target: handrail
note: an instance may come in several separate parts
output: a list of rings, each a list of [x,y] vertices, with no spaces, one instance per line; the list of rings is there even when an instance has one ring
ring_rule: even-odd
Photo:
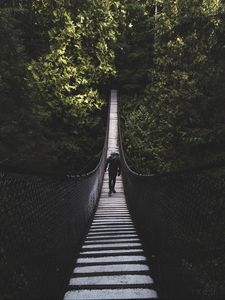
[[[182,169],[175,171],[170,171],[162,173],[143,174],[135,171],[128,165],[123,145],[122,131],[121,128],[121,118],[120,107],[118,104],[118,112],[119,110],[118,117],[118,122],[119,142],[120,152],[124,161],[124,163],[129,172],[136,176],[144,178],[156,178],[167,177],[185,174],[192,173],[197,173],[211,169],[214,169],[220,167],[225,167],[225,159],[213,162],[209,162],[208,164],[203,164],[205,165],[190,168]]]
[[[104,144],[102,150],[97,154],[101,154],[101,156],[98,163],[95,168],[87,173],[81,173],[84,168],[85,170],[86,166],[78,173],[72,174],[54,174],[50,172],[43,172],[35,171],[29,170],[31,171],[25,171],[18,168],[19,167],[8,166],[0,163],[0,172],[10,173],[15,175],[34,176],[38,176],[52,178],[64,180],[73,179],[78,178],[76,179],[88,177],[95,173],[100,166],[103,158],[105,155],[106,150],[107,152],[108,142],[108,134],[109,126],[110,106],[108,102],[107,120],[106,127],[106,131],[104,140]]]

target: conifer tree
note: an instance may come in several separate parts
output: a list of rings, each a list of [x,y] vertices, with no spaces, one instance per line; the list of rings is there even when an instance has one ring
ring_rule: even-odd
[[[221,117],[224,113],[224,86],[221,81],[224,76],[224,60],[221,55],[223,51],[223,43],[221,38],[224,34],[223,23],[222,5],[221,1],[179,1],[163,1],[162,9],[155,18],[153,66],[149,67],[149,83],[144,91],[145,96],[139,109],[132,112],[126,119],[127,141],[129,140],[129,154],[137,159],[139,167],[148,172],[162,172],[190,167],[197,164],[202,164],[224,157],[223,147],[224,133],[224,123]],[[144,115],[145,121],[141,116]]]

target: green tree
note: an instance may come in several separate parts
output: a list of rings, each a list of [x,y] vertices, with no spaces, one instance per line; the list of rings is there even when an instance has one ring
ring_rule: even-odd
[[[29,88],[29,96],[31,97],[33,118],[43,131],[39,131],[40,149],[45,149],[45,153],[40,154],[48,161],[54,157],[56,165],[71,165],[90,157],[101,149],[102,143],[96,138],[98,126],[102,126],[100,119],[100,111],[104,104],[103,98],[99,92],[100,86],[106,84],[108,78],[116,73],[113,65],[114,55],[111,45],[115,42],[116,36],[117,24],[113,17],[112,7],[116,8],[117,3],[112,1],[98,1],[88,2],[77,7],[76,14],[68,10],[65,5],[65,1],[59,1],[57,6],[48,17],[53,27],[49,31],[49,51],[30,64],[27,80]],[[47,8],[38,6],[38,14],[44,14]]]
[[[118,73],[118,85],[121,91],[119,92],[127,95],[137,93],[142,93],[148,81],[148,72],[149,68],[152,63],[153,39],[153,29],[154,21],[153,17],[154,13],[154,4],[147,0],[141,1],[135,1],[121,1],[122,3],[120,14],[120,34],[116,46],[116,65]]]
[[[27,168],[46,170],[65,170],[73,172],[78,171],[84,164],[101,150],[104,137],[103,127],[105,110],[104,89],[108,84],[111,77],[115,76],[114,55],[113,46],[116,42],[118,27],[118,11],[119,1],[103,0],[88,1],[60,0],[56,1],[48,0],[35,1],[22,0],[1,2],[1,8],[7,16],[2,17],[2,29],[3,43],[1,61],[1,91],[3,102],[7,103],[3,96],[8,92],[8,112],[12,106],[10,101],[19,104],[13,106],[16,117],[9,111],[8,116],[10,125],[4,125],[2,130],[4,135],[9,137],[7,128],[14,124],[12,134],[14,143],[9,142],[9,138],[3,140],[0,150],[2,160],[8,159],[9,163],[13,165],[21,164]],[[15,122],[15,118],[19,120],[19,124]],[[11,52],[14,46],[15,51]]]
[[[0,161],[4,162],[9,159],[9,155],[17,146],[18,141],[16,137],[18,133],[18,129],[24,117],[26,106],[26,102],[23,97],[25,85],[24,81],[25,73],[25,67],[28,59],[23,41],[23,32],[21,29],[21,22],[14,17],[14,12],[6,7],[0,9],[0,37],[1,41],[0,54],[0,108],[0,142],[1,156]]]
[[[133,158],[133,153],[142,152],[146,158],[139,161],[139,168],[147,172],[161,172],[190,167],[199,163],[203,163],[224,157],[223,145],[224,135],[224,123],[221,117],[224,113],[224,87],[221,81],[224,76],[224,60],[223,56],[224,43],[222,39],[224,32],[223,20],[224,16],[220,14],[221,8],[220,2],[197,1],[164,1],[161,12],[155,17],[154,51],[153,66],[149,68],[150,81],[145,90],[145,96],[140,109],[133,112],[127,117],[132,119],[133,124],[139,123],[141,127],[137,130],[131,125],[126,128],[128,135],[127,140],[130,140],[129,153]],[[139,147],[130,136],[139,136],[141,130],[149,132],[144,137]],[[143,110],[147,113],[146,122],[140,122],[140,117]],[[131,130],[137,133],[131,134]]]

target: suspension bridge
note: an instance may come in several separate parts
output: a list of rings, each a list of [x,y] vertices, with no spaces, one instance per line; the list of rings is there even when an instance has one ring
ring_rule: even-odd
[[[66,300],[137,299],[198,299],[203,299],[206,292],[216,299],[224,299],[222,268],[217,267],[223,260],[225,254],[223,231],[225,225],[223,196],[225,189],[224,177],[214,177],[212,171],[213,167],[200,169],[161,175],[147,176],[133,172],[127,164],[122,144],[122,137],[119,124],[117,98],[117,91],[112,89],[110,99],[108,121],[104,146],[98,166],[88,174],[60,177],[20,174],[4,170],[0,172],[1,224],[0,238],[1,242],[1,276],[0,291],[6,291],[2,298],[11,299],[62,299]],[[116,192],[108,197],[108,174],[104,171],[106,159],[112,151],[119,151],[122,165],[122,177],[117,177]]]
[[[117,193],[110,197],[108,195],[108,175],[104,174],[103,184],[97,209],[90,228],[83,245],[68,287],[69,291],[65,295],[64,300],[75,299],[148,299],[156,298],[157,294],[153,287],[153,280],[150,275],[150,271],[141,244],[125,201],[122,179],[117,179]],[[107,154],[113,151],[119,151],[118,144],[118,127],[117,100],[116,91],[112,90],[111,95],[109,121],[108,147]]]

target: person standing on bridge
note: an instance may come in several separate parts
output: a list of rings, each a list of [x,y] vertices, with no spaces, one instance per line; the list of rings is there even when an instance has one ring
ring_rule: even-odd
[[[111,196],[111,192],[116,193],[115,188],[116,178],[117,174],[119,177],[121,173],[121,165],[119,157],[119,154],[116,152],[112,152],[110,156],[107,159],[105,167],[105,171],[106,171],[108,166],[109,184],[109,196]]]

